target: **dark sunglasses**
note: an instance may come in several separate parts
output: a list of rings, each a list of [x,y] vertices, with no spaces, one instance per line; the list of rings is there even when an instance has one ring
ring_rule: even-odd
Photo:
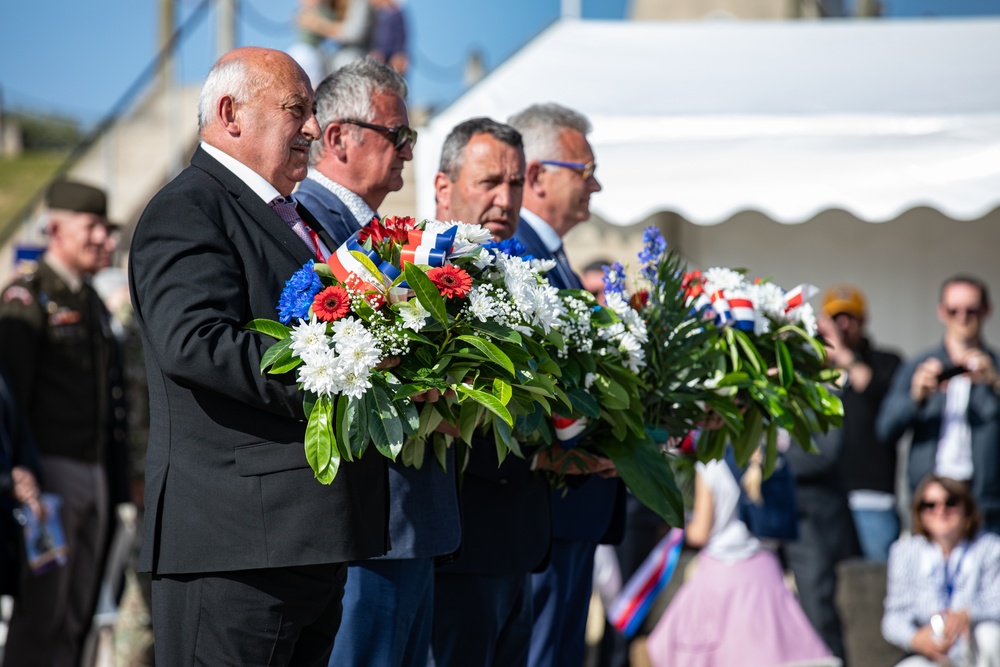
[[[972,308],[947,308],[946,311],[951,318],[956,317],[960,312],[971,318],[977,318],[982,314],[982,309],[978,307]]]
[[[393,128],[351,119],[344,119],[336,122],[349,124],[373,130],[384,134],[392,143],[396,150],[400,150],[405,144],[409,143],[411,149],[415,146],[417,139],[417,132],[411,128],[405,125],[398,126]]]
[[[581,175],[583,181],[587,181],[590,177],[594,175],[596,168],[595,162],[582,163],[548,160],[542,160],[538,164],[552,166],[558,166],[572,170]]]
[[[953,496],[949,496],[943,502],[939,501],[921,501],[918,505],[918,510],[921,512],[925,512],[936,509],[939,507],[946,508],[956,508],[960,503],[960,499]]]

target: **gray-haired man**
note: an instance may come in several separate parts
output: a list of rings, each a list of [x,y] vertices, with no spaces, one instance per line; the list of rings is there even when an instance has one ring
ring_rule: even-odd
[[[402,78],[392,69],[369,58],[357,61],[339,69],[322,81],[315,93],[316,116],[322,132],[321,140],[311,145],[308,176],[295,193],[295,197],[312,213],[339,244],[372,219],[389,192],[401,190],[403,184],[402,171],[405,162],[411,160],[417,133],[409,127],[405,99],[407,88]]]

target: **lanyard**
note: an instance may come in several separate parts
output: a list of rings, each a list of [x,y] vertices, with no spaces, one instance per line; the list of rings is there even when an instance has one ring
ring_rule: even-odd
[[[957,581],[964,559],[969,548],[967,543],[962,546],[962,551],[958,558],[954,571],[949,571],[949,559],[944,561],[944,586],[945,600],[944,609],[950,609],[952,599]]]

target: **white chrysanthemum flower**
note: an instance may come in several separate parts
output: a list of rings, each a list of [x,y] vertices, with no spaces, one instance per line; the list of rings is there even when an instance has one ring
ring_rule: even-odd
[[[337,385],[338,393],[349,396],[353,398],[360,399],[372,385],[370,379],[370,372],[347,365],[341,366],[338,370]]]
[[[529,291],[529,298],[532,302],[533,322],[547,333],[553,328],[559,328],[561,315],[565,312],[556,288],[547,284],[537,286],[535,289]]]
[[[618,349],[622,354],[626,365],[634,372],[638,372],[641,368],[645,366],[645,353],[639,340],[631,332],[624,332],[618,341]]]
[[[756,311],[761,312],[776,319],[784,318],[786,305],[783,291],[777,284],[766,282],[764,283],[754,284],[748,285],[746,290],[749,297],[753,303]]]
[[[468,309],[471,316],[482,322],[486,322],[495,317],[497,313],[493,300],[486,289],[479,285],[474,285],[470,290],[468,296]]]
[[[745,282],[745,278],[742,274],[727,268],[715,267],[706,270],[703,275],[705,283],[704,290],[710,294],[720,290],[726,292],[728,297],[730,291],[742,288]]]
[[[556,267],[557,263],[554,259],[542,259],[534,258],[530,260],[530,267],[539,274],[544,274],[550,271]]]
[[[371,337],[358,337],[337,345],[337,352],[341,368],[349,368],[370,373],[371,369],[378,364],[381,358],[381,352]]]
[[[589,390],[595,381],[597,376],[593,373],[587,372],[584,378],[584,384],[585,388]]]
[[[329,347],[324,350],[314,349],[302,357],[304,363],[298,367],[297,379],[306,391],[310,391],[320,396],[330,396],[337,392],[337,387],[339,383],[339,363],[338,358],[334,350]]]
[[[480,245],[489,242],[491,238],[491,233],[486,228],[476,225],[462,223],[458,223],[458,229],[456,235],[456,244],[473,244]]]
[[[453,221],[446,222],[437,220],[428,219],[423,221],[423,231],[433,234],[438,234],[443,233],[455,226],[461,224],[457,222]]]
[[[326,323],[318,321],[314,315],[309,322],[300,319],[299,324],[293,327],[290,335],[291,341],[290,347],[297,356],[302,357],[313,351],[321,351],[329,348],[329,343],[326,334]]]
[[[332,326],[333,332],[332,340],[337,344],[347,340],[361,337],[368,334],[362,321],[352,316],[348,316],[334,322]]]
[[[399,314],[401,321],[403,327],[417,333],[425,326],[427,317],[430,317],[430,312],[425,309],[415,297],[408,301],[399,304]]]

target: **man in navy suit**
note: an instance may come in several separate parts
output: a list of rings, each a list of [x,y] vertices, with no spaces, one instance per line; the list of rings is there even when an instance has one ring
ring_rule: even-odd
[[[623,538],[625,486],[613,477],[611,461],[597,460],[591,470],[596,473],[573,479],[567,493],[557,489],[552,496],[553,546],[548,568],[532,576],[533,601],[536,620],[532,636],[529,663],[532,667],[579,666],[584,662],[586,620],[592,588],[594,554],[599,543],[617,543]],[[523,136],[526,162],[524,196],[516,236],[537,259],[553,259],[557,266],[546,274],[551,284],[561,288],[582,289],[581,282],[572,269],[563,250],[562,239],[570,230],[590,217],[589,199],[602,188],[595,176],[594,156],[586,136],[590,130],[590,122],[579,113],[555,104],[530,106],[508,120]]]
[[[461,485],[462,543],[458,559],[438,569],[435,579],[433,658],[436,667],[522,667],[526,665],[533,620],[529,574],[544,564],[550,545],[549,485],[529,460],[510,455],[500,465],[492,438],[475,436]],[[457,125],[445,140],[435,185],[438,219],[480,224],[491,231],[495,240],[511,238],[517,223],[524,179],[524,160],[520,135],[510,127],[487,118],[475,118]]]
[[[343,621],[329,662],[331,667],[397,667],[425,665],[431,641],[434,594],[434,563],[458,550],[461,530],[454,448],[449,448],[444,471],[430,454],[419,469],[394,462],[389,463],[389,533],[391,548],[386,557],[350,564],[345,588]],[[348,65],[328,76],[317,89],[317,114],[324,141],[313,144],[309,176],[296,193],[339,243],[370,220],[388,192],[402,188],[402,163],[411,159],[413,135],[407,134],[406,85],[396,71],[368,58]],[[404,128],[397,145],[388,132],[345,122],[354,119],[391,128]]]
[[[321,129],[321,139],[314,142],[310,150],[308,175],[296,192],[296,196],[330,234],[338,246],[373,218],[388,193],[402,189],[404,162],[411,160],[417,133],[409,127],[405,100],[407,89],[404,79],[387,66],[370,58],[356,61],[335,71],[318,86],[316,92],[316,117]]]
[[[383,555],[388,547],[386,460],[373,451],[344,467],[329,487],[315,480],[304,453],[305,414],[294,374],[261,375],[259,362],[274,340],[244,328],[252,319],[276,317],[276,305],[286,280],[307,261],[328,255],[334,241],[290,195],[306,174],[308,148],[321,132],[313,114],[313,92],[305,73],[287,54],[269,49],[245,48],[226,53],[208,74],[198,103],[201,142],[189,167],[153,197],[135,228],[129,266],[130,289],[146,358],[150,398],[150,438],[146,462],[146,521],[139,569],[153,572],[153,621],[157,664],[183,667],[198,665],[283,665],[326,667],[339,624],[347,562]]]

